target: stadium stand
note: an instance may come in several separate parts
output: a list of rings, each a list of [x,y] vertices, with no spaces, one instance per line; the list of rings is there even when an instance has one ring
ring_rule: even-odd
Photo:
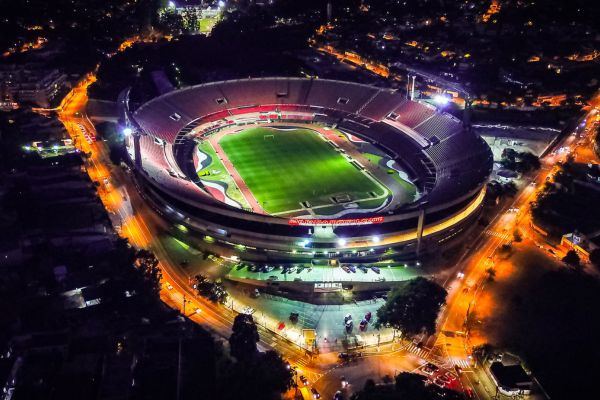
[[[334,127],[370,143],[387,153],[407,174],[421,195],[416,202],[389,211],[383,224],[362,227],[358,226],[339,228],[339,232],[358,237],[378,233],[393,233],[415,227],[418,212],[423,209],[429,216],[428,221],[446,218],[462,209],[481,193],[492,167],[491,151],[480,137],[464,130],[460,121],[427,105],[407,100],[400,92],[354,83],[317,79],[289,78],[261,78],[208,83],[173,91],[149,101],[134,111],[133,116],[141,132],[140,143],[143,177],[151,184],[148,189],[156,199],[170,204],[199,219],[188,223],[198,223],[205,228],[211,224],[226,228],[228,234],[247,235],[272,241],[276,247],[275,234],[286,237],[287,245],[308,232],[307,227],[290,227],[285,219],[235,209],[216,200],[203,188],[196,174],[199,161],[194,140],[232,126],[239,122],[275,120],[279,123],[294,122],[314,123]]]

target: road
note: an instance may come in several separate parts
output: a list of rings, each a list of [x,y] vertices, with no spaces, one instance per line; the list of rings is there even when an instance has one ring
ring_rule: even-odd
[[[360,388],[364,381],[376,371],[379,376],[393,374],[401,370],[413,370],[423,364],[425,359],[435,360],[448,368],[457,365],[468,368],[472,346],[486,339],[469,337],[465,329],[466,316],[486,284],[489,268],[495,268],[494,257],[498,248],[512,240],[512,233],[517,225],[527,239],[535,235],[528,227],[529,218],[528,205],[535,197],[538,190],[554,171],[554,167],[566,154],[558,155],[551,153],[542,160],[543,169],[515,197],[513,202],[505,206],[497,215],[484,232],[479,235],[458,263],[454,272],[445,284],[449,291],[447,304],[439,318],[438,333],[428,340],[422,354],[414,355],[406,347],[385,349],[365,357],[355,366],[339,367],[334,354],[324,355],[312,359],[299,346],[259,326],[261,340],[259,346],[263,349],[276,349],[314,383],[323,395],[331,395],[339,389],[342,375],[353,381],[347,390]],[[113,168],[104,142],[88,142],[84,135],[95,136],[95,128],[86,115],[87,89],[96,79],[91,73],[66,97],[56,111],[78,148],[88,155],[85,165],[90,178],[99,184],[99,195],[121,236],[126,237],[135,247],[151,249],[160,261],[163,277],[161,299],[174,308],[178,309],[222,338],[229,337],[235,312],[226,307],[212,304],[196,296],[189,283],[189,278],[171,252],[166,249],[163,239],[167,236],[171,226],[153,211],[139,194],[129,173],[120,168]],[[578,161],[598,162],[596,155],[590,151],[592,130],[600,104],[600,95],[593,99],[584,124],[577,127],[576,132],[581,138],[568,135],[556,145],[556,149],[564,147],[571,149]],[[463,373],[461,383],[465,387],[472,387],[477,398],[487,398],[489,394],[471,378],[473,374]]]
[[[529,205],[536,197],[538,192],[547,180],[551,179],[558,163],[565,160],[568,154],[572,154],[578,162],[598,162],[598,157],[591,149],[592,137],[594,133],[600,104],[600,93],[590,101],[591,106],[580,120],[574,132],[566,136],[554,146],[555,151],[551,152],[541,160],[542,168],[533,179],[520,190],[511,203],[502,208],[484,231],[473,241],[474,245],[466,251],[456,265],[454,272],[444,285],[449,289],[447,303],[439,318],[437,333],[428,339],[427,346],[430,350],[430,356],[440,355],[451,364],[463,366],[467,363],[472,364],[471,353],[473,346],[486,342],[486,338],[469,336],[466,326],[467,316],[477,300],[479,294],[483,291],[488,280],[488,270],[497,268],[495,261],[498,249],[504,244],[512,242],[514,229],[519,228],[526,242],[539,247],[538,235],[531,227],[531,218]],[[473,379],[473,374],[465,373],[462,377],[463,386],[472,388],[476,398],[483,399],[492,396],[488,388],[479,383],[479,378]],[[493,307],[493,304],[486,304],[485,307]],[[556,257],[561,254],[551,254]],[[565,151],[559,152],[561,148]]]
[[[161,239],[169,232],[170,226],[152,210],[138,192],[130,175],[122,169],[113,167],[105,144],[101,141],[90,143],[84,138],[84,130],[95,136],[95,128],[85,114],[85,106],[87,102],[87,88],[96,80],[91,74],[83,80],[63,101],[57,110],[59,118],[63,123],[78,148],[88,155],[85,164],[88,174],[92,180],[99,183],[98,193],[114,224],[122,236],[128,239],[133,246],[140,248],[147,248],[153,251],[159,260],[163,277],[161,299],[174,308],[184,311],[184,301],[186,315],[223,338],[229,337],[235,313],[228,308],[210,303],[195,294],[189,283],[189,278],[180,266],[180,261],[174,259],[166,249]],[[296,345],[288,342],[261,327],[261,340],[259,344],[263,349],[274,349],[273,344],[284,357],[295,360],[302,364],[308,364],[305,352]]]

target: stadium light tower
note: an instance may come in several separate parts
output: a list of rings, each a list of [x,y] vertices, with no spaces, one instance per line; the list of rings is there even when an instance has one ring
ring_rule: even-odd
[[[433,100],[437,105],[442,107],[446,105],[450,102],[450,99],[446,96],[443,94],[437,94],[433,96]]]

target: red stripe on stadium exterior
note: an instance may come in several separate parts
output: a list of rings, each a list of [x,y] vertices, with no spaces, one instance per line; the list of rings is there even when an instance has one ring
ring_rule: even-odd
[[[306,226],[329,225],[334,225],[338,226],[345,225],[363,225],[376,224],[383,223],[385,217],[381,216],[377,216],[373,217],[350,219],[289,219],[288,224],[292,226]]]

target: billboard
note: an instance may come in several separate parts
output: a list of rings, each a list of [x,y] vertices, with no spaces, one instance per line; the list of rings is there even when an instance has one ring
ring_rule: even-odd
[[[358,218],[348,219],[289,219],[288,224],[292,226],[310,226],[329,225],[342,226],[361,225],[378,224],[384,221],[384,216],[377,216],[375,217]]]

